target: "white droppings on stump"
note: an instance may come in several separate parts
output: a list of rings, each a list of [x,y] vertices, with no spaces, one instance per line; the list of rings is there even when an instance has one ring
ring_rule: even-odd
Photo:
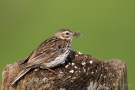
[[[74,66],[75,69],[77,69],[77,66]]]
[[[94,62],[92,60],[88,62],[91,64]]]
[[[72,67],[73,66],[76,64],[72,63]]]
[[[69,65],[66,65],[65,68],[68,68]]]
[[[78,51],[78,54],[82,54],[82,53]]]
[[[68,72],[73,73],[74,73],[74,70],[71,70]]]
[[[82,65],[85,65],[86,63],[87,62],[82,62]]]
[[[91,74],[95,73],[93,72],[92,70]]]

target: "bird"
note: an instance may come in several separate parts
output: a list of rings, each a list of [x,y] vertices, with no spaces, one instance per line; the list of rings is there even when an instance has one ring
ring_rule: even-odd
[[[65,62],[65,61],[71,50],[71,42],[74,36],[75,37],[81,36],[81,33],[79,32],[73,32],[72,30],[68,29],[64,29],[66,28],[62,29],[61,29],[55,33],[52,37],[47,39],[40,44],[28,57],[28,58],[24,59],[26,60],[26,62],[22,64],[23,68],[11,81],[11,85],[13,85],[20,79],[28,72],[33,68],[37,67],[40,68],[46,69],[54,73],[54,74],[58,74],[51,69],[52,68],[53,68]]]

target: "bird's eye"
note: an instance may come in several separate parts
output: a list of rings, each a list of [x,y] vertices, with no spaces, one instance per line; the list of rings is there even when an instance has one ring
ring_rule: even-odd
[[[69,35],[68,31],[67,33],[66,31],[66,35]]]

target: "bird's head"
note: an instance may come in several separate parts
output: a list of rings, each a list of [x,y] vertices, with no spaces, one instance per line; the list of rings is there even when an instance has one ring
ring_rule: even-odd
[[[57,38],[65,40],[73,40],[71,39],[75,36],[81,36],[81,33],[79,32],[74,32],[68,29],[62,29],[58,31],[55,35]]]

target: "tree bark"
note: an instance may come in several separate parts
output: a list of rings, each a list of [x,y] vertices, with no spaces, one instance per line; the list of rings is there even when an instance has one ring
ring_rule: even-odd
[[[19,64],[27,62],[25,60],[21,60],[12,64],[7,65],[4,69],[2,73],[2,90],[128,90],[127,81],[127,75],[126,66],[124,62],[120,60],[116,59],[111,60],[107,61],[102,61],[87,54],[80,54],[80,53],[75,51],[71,51],[70,55],[67,57],[67,61],[63,65],[59,65],[58,67],[53,68],[54,71],[60,73],[57,75],[47,70],[43,69],[32,69],[25,75],[13,86],[10,85],[10,81],[17,75],[17,73],[23,69],[21,65]]]

